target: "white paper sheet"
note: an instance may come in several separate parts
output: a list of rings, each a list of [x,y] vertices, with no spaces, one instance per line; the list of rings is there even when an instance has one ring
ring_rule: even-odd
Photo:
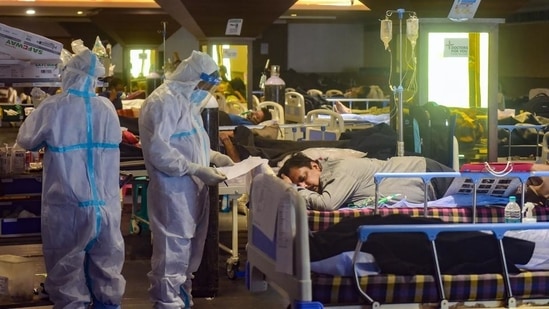
[[[256,167],[264,164],[268,164],[268,160],[258,157],[251,156],[246,159],[239,162],[232,166],[222,167],[217,167],[218,170],[226,175],[228,180],[236,178],[249,172]]]

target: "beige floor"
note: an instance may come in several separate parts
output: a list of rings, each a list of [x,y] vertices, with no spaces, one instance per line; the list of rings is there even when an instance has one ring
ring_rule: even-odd
[[[260,308],[264,309],[287,308],[287,301],[272,289],[259,293],[251,293],[246,290],[243,274],[243,269],[245,264],[246,216],[238,215],[239,229],[238,237],[239,241],[238,247],[240,266],[237,278],[229,279],[226,270],[226,260],[232,256],[221,249],[219,257],[219,286],[211,288],[216,292],[214,297],[196,298],[194,308]],[[124,266],[123,273],[127,281],[126,290],[121,308],[139,309],[152,307],[147,295],[148,281],[146,274],[150,269],[150,255],[152,251],[150,243],[150,234],[145,231],[139,235],[130,234],[130,223],[131,207],[126,203],[123,210],[122,232],[124,235],[126,247],[126,260]],[[0,254],[12,254],[16,253],[20,255],[33,256],[35,273],[44,273],[43,260],[41,254],[41,246],[37,244],[29,244],[23,245],[18,244],[10,246],[0,246]],[[220,213],[219,218],[220,231],[219,236],[220,242],[228,247],[232,246],[231,240],[232,236],[232,213]],[[21,303],[8,305],[0,304],[0,308],[54,308],[47,304],[40,305],[36,300],[26,305]],[[41,278],[36,277],[34,281],[35,288],[39,286]]]

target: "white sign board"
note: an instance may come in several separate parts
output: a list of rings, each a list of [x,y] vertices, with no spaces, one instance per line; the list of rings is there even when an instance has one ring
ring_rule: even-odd
[[[237,56],[237,50],[235,49],[223,49],[223,58],[232,59],[236,58]]]
[[[465,21],[474,17],[475,14],[481,1],[482,0],[455,0],[449,13],[448,18],[455,21]]]
[[[444,38],[444,57],[469,57],[469,40],[466,38]]]
[[[227,23],[225,35],[240,35],[242,27],[243,19],[229,19]]]

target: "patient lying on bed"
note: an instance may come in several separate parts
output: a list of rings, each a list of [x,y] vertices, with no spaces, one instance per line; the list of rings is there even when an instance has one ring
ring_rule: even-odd
[[[314,160],[300,152],[296,152],[284,164],[279,171],[278,176],[286,182],[296,184],[300,195],[304,197],[308,208],[318,210],[336,210],[350,203],[356,203],[375,196],[374,174],[381,172],[453,172],[453,170],[433,160],[422,157],[393,157],[387,160],[382,160],[367,158],[328,159],[324,161]],[[420,178],[390,178],[382,181],[379,187],[380,196],[395,196],[413,203],[422,203],[424,198],[424,184]],[[451,182],[451,179],[443,178],[434,178],[428,186],[428,196],[429,200],[439,199],[443,196]]]
[[[309,238],[311,269],[316,272],[334,275],[352,275],[351,259],[340,258],[343,253],[350,257],[357,244],[357,228],[362,225],[411,224],[439,224],[444,222],[438,218],[414,217],[398,214],[385,216],[367,216],[345,219],[325,230],[312,233]],[[414,233],[382,233],[371,235],[361,248],[365,256],[360,257],[363,262],[370,265],[368,274],[380,273],[401,275],[434,274],[433,254],[430,243],[424,234]],[[441,233],[437,239],[436,243],[441,272],[445,274],[472,274],[501,273],[502,267],[499,258],[499,249],[496,238],[485,232],[455,232],[453,233]],[[549,264],[549,230],[528,230],[526,231],[510,231],[506,233],[503,242],[510,273],[519,273],[520,269],[535,270],[549,270]],[[330,261],[336,259],[339,264],[336,271]],[[340,264],[347,261],[347,265]]]
[[[261,108],[261,109],[250,111],[244,116],[233,114],[228,113],[224,111],[219,111],[219,125],[222,126],[252,125],[257,125],[261,123],[272,119],[272,115],[268,108]]]

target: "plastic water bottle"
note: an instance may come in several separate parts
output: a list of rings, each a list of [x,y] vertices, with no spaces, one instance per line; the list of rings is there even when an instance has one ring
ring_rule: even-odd
[[[505,223],[520,223],[521,221],[521,210],[520,206],[516,203],[516,197],[514,196],[509,196],[509,201],[505,207],[504,212]]]

